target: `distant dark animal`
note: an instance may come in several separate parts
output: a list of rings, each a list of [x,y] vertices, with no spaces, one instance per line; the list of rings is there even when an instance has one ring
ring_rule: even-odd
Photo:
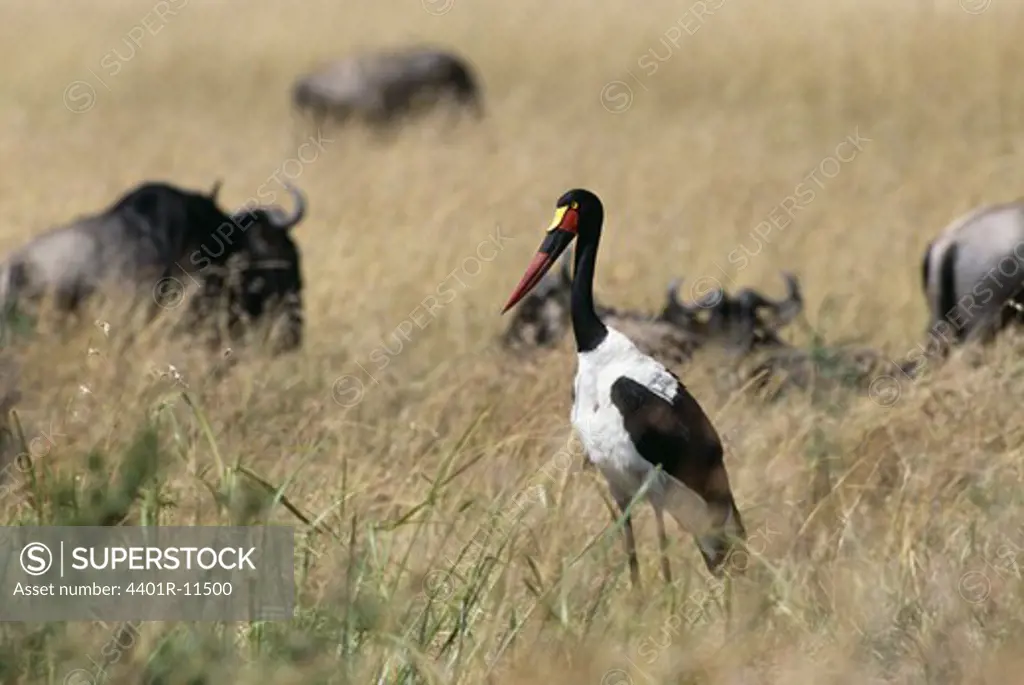
[[[842,388],[883,392],[913,375],[912,361],[895,361],[878,350],[848,344],[820,345],[807,349],[796,347],[782,340],[778,332],[802,313],[804,304],[800,282],[794,274],[784,272],[782,276],[786,284],[786,297],[775,301],[752,289],[744,287],[731,296],[721,288],[710,291],[692,303],[680,302],[676,295],[682,282],[679,278],[669,286],[666,306],[658,317],[692,333],[704,348],[716,348],[731,356],[731,363],[713,365],[713,373],[732,387],[738,385],[766,399],[774,399],[791,390],[814,391]],[[871,386],[885,376],[882,385]]]
[[[267,322],[270,326],[271,348],[276,354],[301,347],[304,325],[302,292],[303,286],[300,251],[291,234],[291,230],[304,219],[307,206],[305,196],[297,189],[289,187],[296,206],[290,215],[278,207],[257,207],[239,210],[232,215],[232,221],[243,229],[238,249],[223,267],[211,268],[201,273],[201,288],[190,300],[186,324],[189,329],[200,327],[210,331],[209,345],[222,347],[227,340],[237,343],[253,332],[257,323]],[[208,329],[202,323],[212,323]]]
[[[1020,321],[1024,303],[1024,201],[982,207],[954,220],[926,247],[921,267],[922,284],[929,310],[928,334],[932,339],[932,350],[944,356],[951,346],[972,340],[988,343],[992,341],[997,333],[1011,323]]]
[[[552,347],[558,344],[570,328],[570,298],[572,279],[570,257],[562,257],[560,269],[548,272],[534,288],[524,296],[513,313],[512,319],[501,337],[501,343],[506,349],[517,351]],[[676,364],[686,361],[697,344],[695,337],[675,326],[645,313],[610,308],[595,303],[595,310],[610,323],[636,341],[637,345],[648,354],[654,354],[667,363]]]
[[[291,92],[292,104],[298,112],[310,114],[319,128],[329,118],[341,123],[355,116],[373,125],[383,126],[394,123],[401,118],[436,105],[445,99],[467,109],[479,118],[483,113],[480,88],[474,71],[462,57],[440,49],[418,46],[409,48],[355,55],[326,65],[296,81]]]
[[[802,288],[795,274],[783,272],[782,276],[786,284],[786,297],[775,301],[752,289],[744,288],[731,295],[720,288],[708,292],[692,304],[680,302],[675,297],[681,279],[670,285],[666,305],[660,317],[698,333],[706,346],[717,348],[731,355],[731,363],[714,364],[715,375],[725,380],[730,387],[738,385],[766,399],[774,399],[791,389],[810,390],[837,388],[868,389],[876,378],[884,375],[905,376],[907,365],[900,365],[877,350],[849,345],[822,345],[809,349],[800,348],[783,341],[777,333],[803,312]]]
[[[100,214],[82,217],[47,232],[10,254],[0,266],[0,303],[8,316],[13,308],[52,296],[59,314],[74,314],[88,298],[100,291],[127,290],[135,306],[145,305],[149,321],[164,307],[174,306],[162,301],[159,285],[192,279],[215,278],[236,253],[258,254],[266,237],[286,232],[302,218],[303,208],[293,217],[286,217],[280,208],[256,208],[228,215],[216,203],[220,182],[208,193],[191,192],[166,183],[149,183],[137,185]],[[252,308],[251,301],[241,298],[243,308]],[[258,275],[249,267],[250,278]]]
[[[141,184],[128,192],[106,209],[94,215],[84,216],[43,233],[9,255],[0,266],[0,303],[10,308],[15,302],[36,301],[51,294],[59,311],[68,312],[76,311],[83,301],[102,287],[113,284],[146,288],[148,298],[153,284],[180,269],[193,273],[210,263],[223,263],[230,254],[230,249],[221,250],[221,255],[202,256],[202,250],[214,244],[216,232],[231,220],[216,204],[219,181],[208,195],[157,182]],[[189,258],[197,252],[206,263],[200,264]]]
[[[665,307],[656,315],[595,305],[598,313],[635,342],[641,350],[671,365],[686,363],[701,346],[714,345],[745,352],[757,348],[783,345],[777,332],[792,321],[802,310],[803,302],[798,280],[792,274],[783,274],[788,290],[787,297],[780,301],[772,300],[752,289],[742,289],[733,297],[721,290],[709,292],[695,302],[689,303],[679,300],[677,292],[682,280],[678,279],[669,284]],[[501,340],[506,348],[515,349],[552,347],[557,344],[569,329],[569,304],[571,277],[566,258],[558,274],[550,273],[522,300]]]
[[[613,309],[595,304],[595,312],[634,342],[640,350],[673,367],[689,363],[700,349],[724,352],[724,361],[711,360],[711,372],[728,391],[740,387],[769,401],[795,390],[814,391],[838,388],[868,390],[877,379],[890,375],[889,385],[913,378],[913,361],[894,360],[874,349],[845,344],[823,345],[805,349],[784,342],[778,334],[803,311],[802,287],[794,274],[782,273],[787,293],[778,301],[748,287],[730,294],[719,287],[688,303],[677,296],[684,279],[675,279],[667,288],[665,306],[655,315]],[[519,304],[501,340],[506,348],[518,350],[556,346],[570,326],[568,309],[572,282],[567,258],[558,274],[552,270]]]
[[[742,288],[732,297],[721,287],[706,293],[693,303],[679,301],[677,294],[683,279],[677,279],[669,285],[666,304],[658,318],[694,333],[707,342],[746,352],[758,347],[777,347],[783,344],[777,333],[803,311],[803,300],[799,280],[792,273],[782,273],[787,289],[787,294],[784,300],[775,301],[750,288]]]

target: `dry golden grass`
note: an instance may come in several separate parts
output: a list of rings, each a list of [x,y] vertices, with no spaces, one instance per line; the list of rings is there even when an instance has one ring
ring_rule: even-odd
[[[596,293],[608,305],[655,308],[672,276],[781,290],[780,269],[797,271],[805,288],[808,318],[831,340],[855,336],[898,357],[921,341],[926,315],[918,275],[923,246],[948,220],[980,203],[1017,197],[1023,172],[1024,6],[999,0],[977,15],[949,0],[925,3],[813,2],[485,2],[455,0],[445,15],[430,15],[417,0],[362,3],[192,0],[161,25],[148,0],[89,3],[9,2],[0,7],[0,59],[8,65],[0,111],[4,248],[11,248],[45,227],[99,207],[142,178],[160,178],[201,189],[224,177],[223,203],[239,206],[297,153],[287,89],[300,71],[353,48],[424,40],[452,46],[471,57],[483,77],[489,117],[453,131],[428,118],[385,145],[358,130],[336,132],[296,180],[309,195],[312,213],[298,231],[307,283],[307,342],[301,353],[273,361],[253,359],[216,381],[196,354],[152,343],[119,354],[97,330],[42,338],[24,351],[22,414],[30,438],[53,421],[60,434],[37,466],[54,474],[82,473],[89,448],[116,452],[173,384],[146,375],[173,362],[183,373],[211,425],[221,454],[286,487],[287,499],[335,532],[310,539],[314,561],[299,579],[300,615],[292,624],[230,627],[229,655],[178,646],[172,675],[158,682],[318,682],[582,683],[1002,683],[1019,676],[1024,594],[1015,559],[1024,544],[1020,490],[1020,341],[1006,340],[974,363],[963,355],[917,384],[903,380],[895,403],[852,394],[817,403],[798,397],[766,407],[719,391],[703,358],[679,371],[727,437],[727,466],[751,535],[752,557],[723,590],[709,580],[688,536],[676,536],[673,588],[661,586],[652,516],[641,505],[637,531],[645,588],[642,602],[633,596],[601,481],[567,455],[572,344],[523,365],[494,351],[499,309],[537,246],[556,197],[571,186],[591,187],[605,200],[607,218]],[[4,682],[61,683],[72,669],[90,667],[112,635],[100,626],[6,629]],[[161,473],[165,523],[228,523],[194,473],[214,456],[181,402],[162,410],[179,421]],[[148,623],[105,678],[135,683],[157,645],[182,640],[181,625]],[[771,216],[784,223],[780,202],[812,187],[815,197],[759,244],[752,230]],[[606,83],[629,83],[635,96],[628,110],[611,114],[598,97]],[[73,114],[61,95],[76,80],[95,88],[94,107]],[[8,522],[31,519],[27,500],[11,493],[1,502]],[[131,59],[123,38],[147,16],[150,27]],[[429,318],[418,305],[440,289],[455,295]],[[259,666],[233,660],[255,645],[266,652]],[[271,521],[298,525],[294,515],[277,506]],[[86,92],[79,85],[67,102],[80,107]],[[862,148],[836,147],[859,132]]]

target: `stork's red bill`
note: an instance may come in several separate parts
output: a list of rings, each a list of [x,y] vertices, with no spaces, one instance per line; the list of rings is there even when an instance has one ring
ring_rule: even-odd
[[[578,202],[566,206],[558,207],[547,234],[538,251],[531,261],[519,283],[502,310],[502,315],[513,307],[535,287],[563,253],[572,243],[578,232],[579,211]]]

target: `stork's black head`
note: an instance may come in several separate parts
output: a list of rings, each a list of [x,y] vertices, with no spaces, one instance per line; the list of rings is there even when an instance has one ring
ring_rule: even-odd
[[[516,289],[503,309],[503,313],[507,311],[530,292],[578,235],[582,236],[584,240],[593,240],[600,231],[603,221],[603,206],[599,198],[591,191],[576,188],[565,193],[557,200],[555,215],[544,240]]]
[[[556,204],[556,216],[549,230],[557,229],[568,230],[574,233],[599,230],[603,222],[603,205],[600,199],[591,191],[577,188],[568,191],[561,196]]]

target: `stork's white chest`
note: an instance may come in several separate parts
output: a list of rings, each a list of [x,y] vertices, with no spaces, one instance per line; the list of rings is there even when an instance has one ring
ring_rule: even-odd
[[[611,402],[610,383],[601,383],[599,379],[587,374],[582,363],[577,372],[575,383],[575,402],[572,409],[571,421],[585,448],[590,461],[598,466],[613,465],[619,469],[624,469],[628,464],[635,449],[624,425],[623,418],[617,407]]]
[[[611,389],[616,380],[624,376],[641,383],[670,402],[674,398],[676,382],[660,363],[639,351],[628,338],[610,327],[608,336],[596,350],[579,354],[571,421],[587,452],[588,457],[618,489],[634,493],[652,467],[639,453],[625,427],[624,418],[618,407],[612,402]]]

